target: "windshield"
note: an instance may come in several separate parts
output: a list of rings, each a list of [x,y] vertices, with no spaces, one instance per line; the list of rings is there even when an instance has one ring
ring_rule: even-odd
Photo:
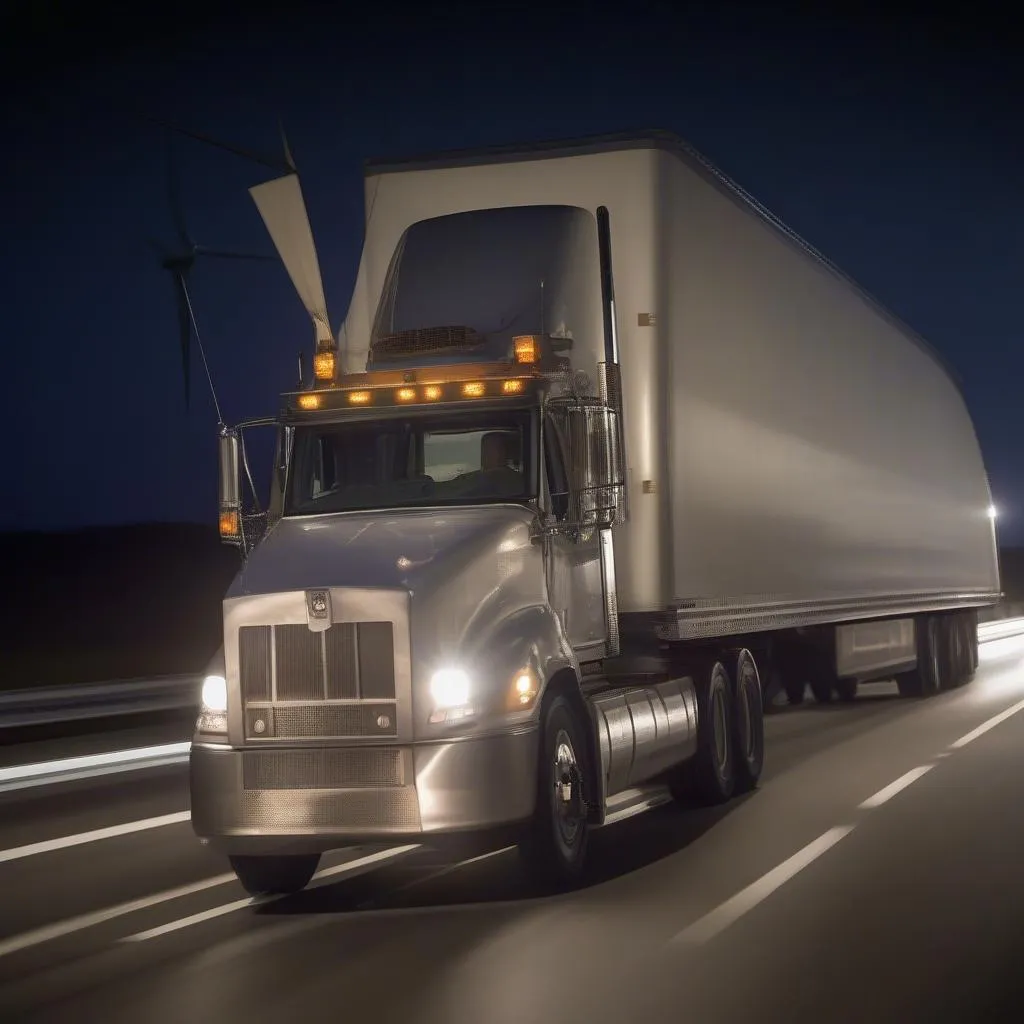
[[[474,410],[455,413],[427,413],[391,418],[295,427],[293,463],[285,514],[312,514],[384,508],[525,501],[536,498],[535,415],[530,409]]]

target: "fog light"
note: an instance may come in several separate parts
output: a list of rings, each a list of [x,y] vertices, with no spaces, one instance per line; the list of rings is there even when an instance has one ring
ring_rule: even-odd
[[[524,710],[533,706],[539,692],[539,683],[536,675],[530,667],[521,670],[514,675],[509,696],[509,710]]]

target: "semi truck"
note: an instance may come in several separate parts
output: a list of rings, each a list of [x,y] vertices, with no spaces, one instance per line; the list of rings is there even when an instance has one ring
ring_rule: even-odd
[[[971,419],[953,374],[919,337],[680,138],[656,132],[366,164],[366,234],[348,313],[339,331],[330,327],[313,241],[296,173],[257,186],[251,193],[316,328],[310,371],[281,396],[277,415],[220,430],[220,531],[245,557],[223,603],[223,647],[209,667],[190,753],[191,818],[196,835],[224,853],[250,893],[290,893],[306,886],[326,851],[355,844],[439,844],[463,838],[510,837],[530,870],[561,886],[581,878],[591,833],[657,793],[682,805],[723,803],[757,786],[764,764],[765,691],[771,683],[799,702],[808,683],[817,699],[851,698],[862,681],[896,678],[903,696],[921,698],[969,681],[977,667],[977,612],[1000,598],[990,486]],[[242,484],[253,479],[244,441],[249,427],[271,427],[276,437],[269,500],[257,507]]]

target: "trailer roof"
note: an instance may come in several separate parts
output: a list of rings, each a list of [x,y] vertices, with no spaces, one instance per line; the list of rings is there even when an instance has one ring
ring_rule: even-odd
[[[552,159],[634,149],[658,149],[674,154],[703,178],[736,203],[754,213],[788,241],[849,286],[882,316],[922,347],[944,370],[962,393],[962,384],[959,375],[946,359],[922,336],[816,248],[804,239],[684,139],[669,130],[652,129],[576,138],[436,152],[397,160],[371,159],[364,161],[364,177],[373,177],[386,174]]]

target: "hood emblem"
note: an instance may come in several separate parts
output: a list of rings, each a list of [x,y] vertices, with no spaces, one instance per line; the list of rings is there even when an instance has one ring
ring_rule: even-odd
[[[332,623],[331,593],[327,589],[306,591],[307,621],[310,630],[316,632],[325,631]]]

